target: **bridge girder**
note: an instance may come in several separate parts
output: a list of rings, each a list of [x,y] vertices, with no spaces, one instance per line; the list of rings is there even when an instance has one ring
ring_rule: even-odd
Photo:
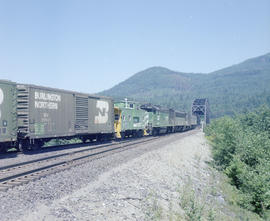
[[[195,99],[192,104],[192,114],[197,116],[197,121],[199,124],[199,120],[201,116],[204,116],[204,121],[207,125],[208,124],[210,123],[210,119],[209,114],[210,112],[208,99],[206,98],[201,98],[199,99]]]

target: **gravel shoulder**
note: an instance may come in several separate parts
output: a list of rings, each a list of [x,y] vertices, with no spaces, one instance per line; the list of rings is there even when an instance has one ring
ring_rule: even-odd
[[[97,220],[178,220],[184,220],[189,213],[187,203],[196,197],[195,204],[201,210],[202,216],[210,216],[214,210],[219,212],[214,216],[230,217],[224,220],[233,220],[234,214],[226,208],[226,203],[220,190],[216,189],[219,179],[206,162],[211,161],[210,154],[210,149],[201,131],[197,130],[195,133],[191,131],[183,134],[177,134],[166,136],[150,144],[146,144],[142,147],[126,151],[73,168],[12,189],[4,193],[0,193],[0,206],[1,220]],[[193,197],[190,193],[195,193]]]

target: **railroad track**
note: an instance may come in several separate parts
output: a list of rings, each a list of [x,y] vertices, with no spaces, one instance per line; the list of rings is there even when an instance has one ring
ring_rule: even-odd
[[[158,139],[158,137],[147,137],[137,140],[130,140],[119,142],[107,144],[95,147],[95,146],[80,150],[76,150],[68,153],[59,154],[54,156],[49,156],[29,161],[6,166],[0,167],[0,191],[5,191],[10,188],[25,183],[44,177],[50,174],[56,173],[60,171],[68,169],[75,166],[83,164],[92,160],[101,158],[111,154],[117,153],[125,150],[133,148],[137,145],[149,142]]]
[[[10,151],[11,152],[0,153],[0,160],[3,159],[11,157],[16,155],[32,153],[36,154],[43,153],[49,153],[54,151],[58,151],[70,149],[75,148],[79,148],[87,146],[91,146],[102,145],[108,143],[108,141],[94,141],[96,142],[91,142],[83,143],[83,142],[68,144],[64,144],[49,146],[45,146],[40,149],[36,150],[32,150],[30,151],[26,150],[25,152],[21,152],[16,150]],[[135,139],[133,138],[127,138],[130,139]],[[1,170],[1,166],[0,168]]]

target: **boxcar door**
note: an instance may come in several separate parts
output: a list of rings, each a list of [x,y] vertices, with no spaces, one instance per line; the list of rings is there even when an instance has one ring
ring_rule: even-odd
[[[75,129],[77,134],[84,134],[88,133],[89,128],[88,127],[89,117],[88,119],[89,114],[88,101],[88,96],[81,96],[76,95],[75,98]]]

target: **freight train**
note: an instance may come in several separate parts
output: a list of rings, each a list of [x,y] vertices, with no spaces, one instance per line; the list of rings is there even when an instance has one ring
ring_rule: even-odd
[[[44,143],[56,138],[65,139],[79,138],[84,142],[90,141],[109,140],[116,138],[132,137],[139,137],[147,135],[155,135],[186,130],[196,127],[197,118],[186,113],[173,110],[150,104],[146,104],[142,105],[138,103],[127,101],[127,100],[114,103],[112,98],[76,92],[45,87],[27,84],[21,84],[9,81],[0,80],[0,151],[3,152],[12,147],[16,148],[20,151],[37,149],[43,146]]]

